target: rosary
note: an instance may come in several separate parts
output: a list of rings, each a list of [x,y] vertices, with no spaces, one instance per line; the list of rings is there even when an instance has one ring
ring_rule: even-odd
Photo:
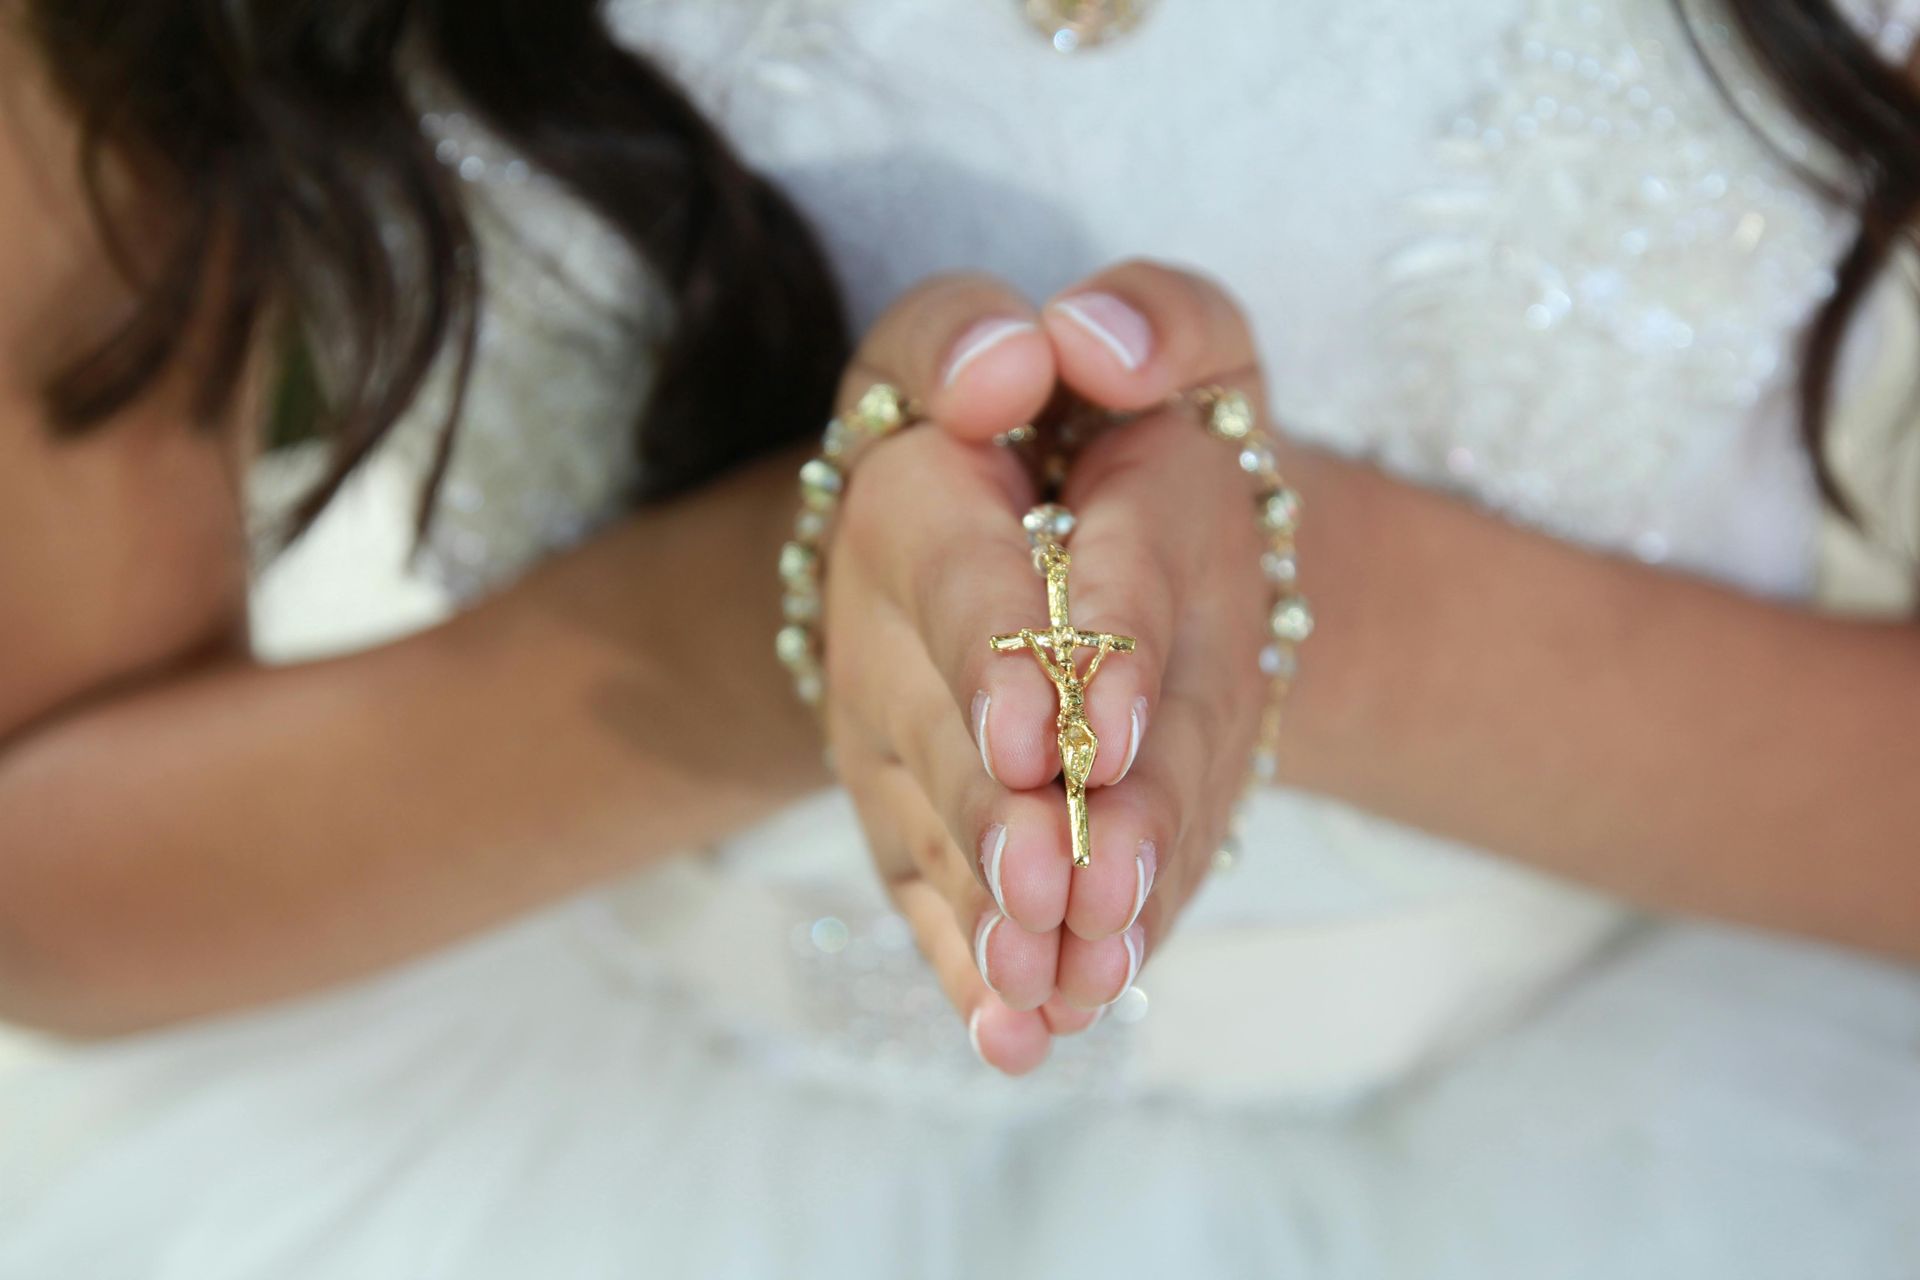
[[[1301,502],[1279,473],[1274,439],[1243,391],[1207,385],[1171,398],[1168,406],[1195,413],[1206,432],[1232,449],[1240,470],[1255,482],[1253,512],[1267,544],[1259,565],[1271,591],[1266,642],[1259,653],[1259,672],[1267,688],[1248,782],[1273,780],[1282,701],[1295,677],[1298,647],[1313,632],[1313,615],[1298,588],[1294,542]],[[1056,732],[1071,829],[1072,865],[1089,867],[1092,856],[1087,790],[1100,745],[1085,711],[1087,692],[1108,654],[1135,652],[1134,637],[1082,630],[1072,623],[1069,606],[1070,555],[1064,546],[1076,523],[1070,510],[1051,503],[1031,509],[1021,520],[1033,547],[1034,565],[1047,582],[1047,626],[989,638],[994,653],[1031,653],[1057,692]],[[876,383],[844,418],[830,422],[819,454],[800,471],[801,509],[779,562],[786,624],[774,644],[801,700],[818,710],[825,696],[821,635],[823,550],[852,467],[865,448],[919,419],[896,387]],[[1057,486],[1081,432],[1070,422],[1040,457],[1027,459],[1043,489]],[[1041,442],[1031,425],[1006,434],[998,443],[1030,453]],[[1232,841],[1215,855],[1218,866],[1232,864]],[[1083,668],[1078,655],[1082,649],[1093,651]]]

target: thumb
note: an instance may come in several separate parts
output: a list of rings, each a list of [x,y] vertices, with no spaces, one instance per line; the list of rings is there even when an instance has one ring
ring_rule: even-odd
[[[1053,346],[1062,384],[1086,400],[1107,410],[1132,411],[1153,407],[1177,392],[1214,382],[1228,381],[1257,392],[1257,350],[1251,328],[1235,302],[1221,286],[1202,276],[1154,263],[1135,261],[1115,266],[1064,292],[1044,309],[1042,321]]]
[[[849,405],[872,380],[890,380],[923,407],[925,416],[962,441],[981,443],[1033,420],[1053,393],[1056,377],[1054,356],[1033,306],[999,281],[980,275],[946,275],[924,281],[894,303],[867,334],[848,374],[841,401]]]

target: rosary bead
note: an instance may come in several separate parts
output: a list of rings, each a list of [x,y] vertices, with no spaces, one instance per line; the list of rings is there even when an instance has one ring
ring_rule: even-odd
[[[1282,586],[1290,586],[1297,581],[1298,573],[1297,559],[1291,550],[1273,549],[1262,555],[1261,565],[1263,573],[1269,581]]]
[[[1246,439],[1254,430],[1256,424],[1250,401],[1244,394],[1234,391],[1227,391],[1214,398],[1206,414],[1206,427],[1213,435],[1226,440],[1236,442]]]
[[[1299,596],[1289,596],[1281,599],[1274,609],[1270,619],[1272,632],[1276,638],[1291,644],[1301,643],[1311,635],[1314,627],[1314,619],[1306,601]]]
[[[1056,504],[1047,504],[1030,509],[1022,518],[1022,524],[1032,542],[1037,546],[1044,542],[1063,543],[1070,537],[1075,527],[1075,517],[1066,507]]]
[[[837,461],[847,453],[849,430],[846,423],[842,419],[834,418],[828,424],[822,436],[822,454],[826,457]]]
[[[1262,502],[1260,515],[1263,526],[1270,532],[1278,534],[1290,534],[1297,528],[1301,505],[1298,495],[1291,490],[1282,488],[1265,497]]]
[[[783,546],[779,559],[779,575],[784,584],[791,588],[798,589],[815,587],[818,581],[819,555],[817,551],[799,542],[788,542]]]
[[[879,383],[868,389],[861,397],[850,416],[850,423],[856,429],[869,436],[880,437],[897,429],[905,422],[906,412],[903,399],[898,389],[886,383]]]
[[[799,474],[803,498],[806,504],[815,511],[828,511],[836,504],[844,488],[844,475],[837,467],[822,458],[815,458],[803,465]]]
[[[789,669],[797,669],[813,661],[813,648],[811,635],[806,627],[798,625],[787,625],[777,633],[775,646],[778,659]]]

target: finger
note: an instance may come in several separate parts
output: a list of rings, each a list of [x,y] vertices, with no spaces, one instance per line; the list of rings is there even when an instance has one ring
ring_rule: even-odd
[[[1095,633],[1126,635],[1134,641],[1132,652],[1107,655],[1085,693],[1086,714],[1098,744],[1089,780],[1090,787],[1108,787],[1125,777],[1136,759],[1154,714],[1174,629],[1173,575],[1178,565],[1158,536],[1167,523],[1163,501],[1139,502],[1139,489],[1151,489],[1146,455],[1134,449],[1144,465],[1125,483],[1086,484],[1072,478],[1064,496],[1076,514],[1076,527],[1070,544],[1073,605],[1076,624]]]
[[[969,940],[976,969],[991,990],[1012,1009],[1037,1009],[1054,991],[1059,938],[1057,928],[1035,933],[1012,925],[977,880],[967,858],[956,845],[911,775],[901,766],[885,766],[874,772],[870,799],[893,815],[912,859],[914,874],[947,901],[956,929]]]
[[[1052,959],[1023,976],[1020,956],[1009,956],[1001,945],[984,966],[976,935],[970,937],[957,920],[951,890],[926,877],[923,869],[933,860],[914,852],[915,844],[930,845],[923,811],[900,791],[899,771],[861,753],[856,743],[843,767],[847,786],[889,896],[912,928],[916,942],[950,1001],[966,1023],[977,1052],[992,1065],[1015,1075],[1031,1069],[1045,1057],[1046,1024],[1036,1013],[1013,1008],[995,992],[984,971],[999,963],[1023,987],[1051,986]],[[1054,947],[1054,935],[1047,935],[1046,946]],[[1031,1003],[1037,1007],[1047,990]],[[1019,937],[1015,930],[995,930]]]
[[[1056,379],[1051,346],[1040,329],[1035,308],[1008,286],[983,274],[957,274],[930,278],[900,297],[866,334],[843,379],[838,402],[842,415],[848,414],[874,382],[888,382],[923,407],[927,416],[961,439],[979,444],[1032,420],[1051,397]]]
[[[1060,951],[1060,975],[1059,998],[1071,1007],[1090,1011],[1110,1006],[1131,988],[1146,957],[1147,931],[1145,922],[1139,922],[1119,935],[1090,941],[1071,934],[1063,935]]]
[[[947,905],[929,885],[911,880],[893,888],[893,902],[907,922],[951,1003],[961,1012],[976,1053],[989,1065],[1009,1075],[1022,1075],[1035,1069],[1044,1061],[1050,1047],[1049,1028],[1041,1012],[1013,1010],[989,990],[977,973],[966,939],[955,928]]]
[[[1245,502],[1245,479],[1235,468],[1233,454],[1183,413],[1160,413],[1108,433],[1089,445],[1069,480],[1065,497],[1081,518],[1074,548],[1084,604],[1098,629],[1146,628],[1140,661],[1123,664],[1115,678],[1090,692],[1087,707],[1096,735],[1126,733],[1130,749],[1094,772],[1096,781],[1109,783],[1121,775],[1151,723],[1156,684],[1167,660],[1163,636],[1151,634],[1154,625],[1173,614],[1165,584],[1188,584],[1205,570],[1210,559],[1256,562],[1261,550],[1254,520],[1234,522],[1225,542],[1211,513]],[[1254,338],[1237,305],[1217,284],[1191,273],[1138,260],[1106,270],[1049,305],[1045,319],[1065,385],[1096,404],[1123,411],[1161,405],[1177,391],[1208,382],[1230,381],[1258,401],[1262,398]],[[1129,614],[1145,621],[1122,623]]]
[[[914,651],[920,640],[905,619],[886,613],[862,630],[847,660],[860,666],[861,697],[857,701],[879,722],[864,728],[859,750],[899,760],[944,824],[953,843],[970,855],[974,886],[985,889],[997,908],[1028,933],[1057,930],[1066,912],[1070,882],[1070,838],[1063,806],[1052,788],[1014,793],[990,779],[980,767],[978,752],[965,723],[930,660]],[[869,653],[898,655],[883,662],[869,658]],[[839,684],[851,683],[857,677],[834,675]]]
[[[1258,626],[1259,593],[1253,573],[1262,549],[1253,518],[1231,520],[1223,532],[1217,512],[1250,507],[1244,477],[1236,470],[1230,452],[1181,413],[1160,413],[1141,418],[1106,434],[1088,446],[1062,495],[1080,517],[1073,543],[1076,595],[1091,628],[1136,634],[1137,650],[1106,665],[1087,696],[1088,716],[1101,743],[1118,742],[1122,748],[1096,758],[1093,782],[1108,786],[1125,777],[1151,730],[1176,629],[1217,602],[1195,586],[1228,575],[1223,589],[1244,593],[1245,621],[1228,620],[1250,636]],[[1216,663],[1222,637],[1203,637],[1197,652]]]
[[[989,639],[1045,620],[1045,585],[1036,573],[1020,518],[1033,496],[1023,472],[1006,451],[963,444],[939,432],[918,431],[873,452],[843,510],[842,561],[857,560],[869,584],[907,618],[971,735],[979,769],[1006,786],[1020,791],[1044,785],[1059,770],[1053,723],[1053,689],[1036,663],[1024,655],[996,653]],[[871,617],[871,605],[843,616]],[[852,672],[850,689],[861,686],[862,673]],[[869,652],[873,661],[892,660]]]
[[[1134,410],[1153,406],[1178,391],[1251,370],[1258,364],[1256,343],[1246,318],[1223,288],[1202,276],[1156,263],[1132,260],[1106,270],[1057,296],[1043,311],[1043,324],[1054,348],[1060,382],[1092,403],[1111,409]]]
[[[1079,599],[1092,628],[1137,633],[1137,651],[1106,667],[1086,697],[1089,718],[1102,743],[1119,741],[1124,749],[1096,758],[1093,782],[1107,786],[1125,777],[1151,727],[1175,629],[1215,603],[1209,593],[1195,593],[1195,585],[1227,576],[1222,589],[1244,594],[1245,616],[1227,621],[1250,636],[1257,624],[1258,591],[1253,573],[1262,549],[1255,520],[1234,518],[1222,528],[1219,513],[1246,509],[1246,483],[1229,450],[1181,412],[1160,412],[1136,419],[1095,439],[1086,448],[1062,495],[1080,516],[1073,543]],[[1204,636],[1198,651],[1218,662],[1218,640]]]
[[[1094,848],[1090,866],[1075,870],[1063,924],[1072,934],[1090,941],[1112,936],[1134,924],[1160,876],[1163,849],[1169,857],[1178,850],[1189,807],[1203,802],[1200,780],[1205,774],[1207,746],[1185,740],[1194,736],[1183,727],[1188,717],[1176,715],[1144,752],[1140,771],[1125,783],[1089,795],[1089,818]]]
[[[1205,809],[1232,799],[1218,794],[1213,784],[1220,753],[1213,740],[1223,729],[1217,722],[1209,725],[1206,713],[1184,697],[1169,700],[1159,731],[1144,749],[1135,774],[1122,784],[1089,796],[1089,816],[1095,845],[1092,864],[1074,875],[1065,923],[1072,935],[1091,941],[1112,937],[1136,923],[1164,875],[1174,875],[1190,827],[1206,821]]]
[[[1058,960],[1058,994],[1077,1008],[1101,1007],[1122,995],[1151,939],[1157,939],[1202,882],[1226,830],[1244,778],[1245,762],[1257,729],[1257,718],[1228,718],[1180,682],[1172,684],[1160,730],[1145,748],[1134,775],[1118,787],[1095,795],[1095,864],[1077,874]],[[1221,697],[1226,685],[1203,671],[1195,677],[1209,699]]]
[[[1148,959],[1169,931],[1209,871],[1213,856],[1225,834],[1224,827],[1211,822],[1184,837],[1172,865],[1173,874],[1150,895],[1138,920],[1121,934],[1090,941],[1070,933],[1062,934],[1059,961],[1059,984],[1056,999],[1071,1007],[1092,1011],[1108,1008],[1134,985]]]
[[[1011,451],[978,447],[988,438],[1026,423],[1042,409],[1055,390],[1053,351],[1030,305],[998,281],[979,275],[952,275],[928,280],[898,300],[869,332],[843,381],[839,400],[848,415],[875,382],[889,382],[948,430],[908,433],[864,462],[862,483],[844,511],[851,542],[894,547],[882,585],[910,610],[974,733],[984,769],[1017,790],[1039,786],[1057,772],[1057,749],[1048,728],[1049,689],[1038,671],[1013,662],[988,663],[987,637],[1011,632],[1044,617],[1018,518],[1033,501],[1032,483]],[[932,499],[943,492],[953,501],[943,506]],[[943,511],[958,511],[964,519],[942,518]]]
[[[991,991],[1013,1010],[1030,1011],[1039,1009],[1055,991],[1061,935],[1059,929],[1033,934],[1012,925],[998,910],[988,905],[976,918],[972,934],[972,950],[976,967]]]

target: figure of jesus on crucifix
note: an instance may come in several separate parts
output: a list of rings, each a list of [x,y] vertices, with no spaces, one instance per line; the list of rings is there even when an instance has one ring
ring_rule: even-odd
[[[990,644],[997,653],[1030,650],[1058,692],[1057,737],[1072,829],[1072,862],[1077,868],[1091,865],[1091,847],[1085,788],[1098,752],[1098,741],[1086,717],[1085,694],[1108,652],[1132,653],[1136,643],[1133,637],[1079,630],[1070,621],[1068,594],[1069,553],[1055,542],[1041,546],[1035,556],[1047,582],[1049,626],[1044,632],[1024,628],[1017,634],[993,636]],[[1083,647],[1094,651],[1083,672],[1078,666],[1076,652]]]

